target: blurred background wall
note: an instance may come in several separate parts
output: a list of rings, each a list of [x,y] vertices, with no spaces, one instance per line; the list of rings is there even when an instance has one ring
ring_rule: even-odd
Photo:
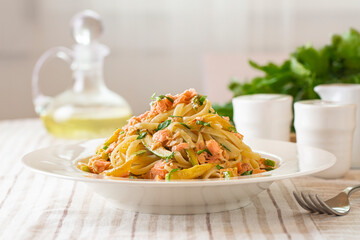
[[[31,74],[36,61],[44,51],[55,46],[71,47],[73,43],[70,33],[69,21],[74,14],[85,9],[95,10],[102,16],[106,31],[100,40],[111,48],[111,54],[105,60],[105,78],[107,85],[127,99],[136,114],[140,113],[148,108],[149,97],[156,91],[160,93],[176,93],[192,87],[208,94],[217,102],[226,102],[232,95],[225,89],[232,75],[245,80],[257,73],[252,72],[247,65],[247,58],[253,58],[265,63],[269,60],[279,61],[298,46],[311,41],[316,47],[327,43],[333,33],[342,33],[353,27],[360,29],[360,1],[356,0],[339,1],[333,0],[212,0],[91,0],[85,1],[61,0],[18,0],[10,1],[0,0],[0,119],[35,117],[31,97]],[[72,85],[71,73],[66,63],[56,60],[46,65],[40,76],[42,87],[46,94],[57,94]]]

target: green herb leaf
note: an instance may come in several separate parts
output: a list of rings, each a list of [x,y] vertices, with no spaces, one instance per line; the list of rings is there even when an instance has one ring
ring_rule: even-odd
[[[269,159],[265,159],[264,163],[266,166],[275,167],[275,163],[276,165],[275,161]]]
[[[133,153],[132,155],[134,155],[138,156],[143,154],[147,152],[147,150],[140,150],[138,151]]]
[[[265,168],[266,171],[270,171],[274,170],[274,168]]]
[[[235,127],[232,126],[227,129],[232,132],[237,133],[237,131]]]
[[[220,143],[220,145],[230,152],[231,152],[231,150],[223,144]]]
[[[121,135],[125,133],[124,131],[121,131],[120,134]]]
[[[233,109],[232,102],[230,102],[223,105],[215,104],[212,105],[212,106],[216,113],[221,116],[228,116],[232,122],[233,120]]]
[[[200,106],[202,106],[203,105],[205,100],[206,100],[207,96],[203,95],[199,98]]]
[[[160,95],[154,99],[157,101],[159,101],[165,98],[169,100],[169,101],[173,103],[175,101],[173,99],[167,96],[163,95]]]
[[[173,99],[167,96],[165,96],[169,101],[173,103],[175,101]]]
[[[171,174],[181,169],[176,168],[174,169],[173,169],[168,173],[165,175],[165,179],[166,181],[170,181],[171,179]]]
[[[189,126],[184,123],[180,122],[181,125],[189,129],[191,129]]]
[[[191,101],[193,109],[197,110],[199,107],[203,105],[205,100],[206,100],[207,96],[203,96],[198,94],[199,95],[197,95],[194,97],[193,98]]]
[[[168,162],[168,160],[172,159],[174,156],[175,152],[173,152],[167,157],[166,158],[166,162]]]
[[[147,131],[143,132],[142,131],[136,139],[142,139],[147,135]]]
[[[151,95],[151,100],[155,101],[156,99],[156,91],[155,93],[153,93],[152,97]]]
[[[212,155],[212,153],[206,148],[202,150],[200,150],[196,153],[199,155],[204,152],[208,153],[211,157]]]
[[[232,178],[232,173],[229,171],[224,171],[223,173],[225,180],[229,180],[230,178],[231,176]]]
[[[262,65],[249,60],[250,66],[260,71],[259,76],[255,77],[249,82],[234,80],[229,84],[229,88],[232,92],[234,97],[242,95],[262,93],[278,93],[291,95],[295,102],[300,100],[311,99],[318,99],[319,97],[314,91],[314,87],[320,84],[339,83],[360,83],[360,33],[354,29],[351,29],[342,35],[334,35],[331,40],[330,43],[317,49],[309,44],[296,48],[294,52],[285,60],[281,64],[269,63]],[[228,104],[221,106],[212,106],[217,110],[220,115],[229,116],[232,120],[232,105],[230,101]]]
[[[149,105],[153,105],[151,104],[155,101],[159,101],[165,98],[169,100],[169,101],[173,103],[174,101],[175,100],[170,97],[163,95],[158,95],[160,96],[156,97],[156,92],[151,96],[151,100],[154,101]]]
[[[206,126],[211,127],[210,123],[205,122],[203,121],[197,120],[196,123],[198,125]]]
[[[135,179],[135,177],[131,175],[130,174],[129,179]]]
[[[85,165],[82,165],[80,168],[81,170],[87,172],[91,172],[89,167]]]
[[[223,167],[218,164],[217,166],[216,164],[216,168],[219,170],[224,168]]]
[[[247,171],[241,174],[241,176],[250,175],[252,175],[253,171],[254,170],[251,170]]]
[[[109,147],[107,145],[104,145],[103,150],[105,150]]]
[[[163,129],[169,126],[171,122],[171,120],[169,119],[165,121],[161,123],[160,123],[156,129],[156,131],[162,130]]]
[[[183,116],[170,115],[169,117],[174,118],[178,118],[176,117],[183,118]]]

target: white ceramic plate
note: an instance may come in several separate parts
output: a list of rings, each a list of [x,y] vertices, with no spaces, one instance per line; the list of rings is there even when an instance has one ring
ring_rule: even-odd
[[[255,151],[259,152],[265,157],[275,160],[279,166],[276,170],[251,176],[237,177],[229,180],[219,179],[171,181],[172,182],[118,178],[108,178],[98,175],[85,173],[76,168],[76,162],[93,154],[95,148],[104,140],[98,139],[77,144],[54,146],[38,150],[25,155],[22,160],[25,165],[33,170],[47,175],[86,183],[92,190],[115,204],[122,209],[147,213],[170,214],[188,214],[218,212],[240,208],[245,206],[251,202],[251,198],[257,195],[268,188],[273,181],[312,174],[326,169],[332,166],[336,160],[334,155],[323,150],[308,147],[298,146],[294,143],[259,139],[247,139],[246,143]]]

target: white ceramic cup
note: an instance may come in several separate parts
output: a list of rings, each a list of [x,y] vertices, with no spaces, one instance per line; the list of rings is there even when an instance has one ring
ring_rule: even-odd
[[[360,84],[326,84],[322,85],[318,85],[313,89],[318,93],[322,100],[348,104],[356,104],[357,108],[356,113],[356,126],[354,134],[353,145],[352,161],[351,168],[360,168]]]
[[[320,148],[334,154],[337,159],[336,163],[328,169],[319,173],[315,174],[315,176],[325,178],[339,178],[344,176],[350,168],[352,153],[352,143],[356,119],[356,105],[352,104],[343,104],[318,100],[307,100],[296,102],[294,106],[295,118],[294,124],[296,132],[297,144],[300,146],[308,146]]]
[[[293,115],[292,114],[292,97],[288,95],[278,94],[255,94],[253,95],[247,95],[236,97],[232,100],[234,112],[234,121],[237,131],[247,137],[251,137],[287,141],[290,139],[290,129]]]

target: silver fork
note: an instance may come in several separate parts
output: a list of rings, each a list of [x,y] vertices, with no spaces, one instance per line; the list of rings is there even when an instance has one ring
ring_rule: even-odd
[[[351,194],[359,190],[360,190],[360,185],[356,185],[354,186],[345,188],[344,190],[334,197],[324,201],[316,193],[314,198],[313,194],[308,194],[308,196],[301,191],[301,198],[294,190],[293,194],[295,198],[301,207],[310,212],[315,213],[334,215],[340,216],[345,215],[350,211],[350,205],[349,198]]]

